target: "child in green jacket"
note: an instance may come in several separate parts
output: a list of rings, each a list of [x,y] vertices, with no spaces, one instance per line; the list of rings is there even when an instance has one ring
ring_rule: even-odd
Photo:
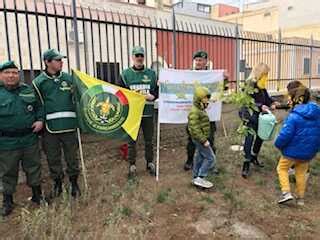
[[[215,156],[213,151],[208,140],[210,135],[210,123],[208,115],[205,109],[208,107],[211,95],[208,89],[204,87],[196,87],[194,94],[193,106],[188,116],[188,129],[190,133],[192,140],[196,147],[196,153],[194,157],[193,172],[193,178],[192,183],[196,186],[206,188],[210,188],[214,185],[209,181],[204,178],[208,175],[209,170],[213,167],[215,160]]]

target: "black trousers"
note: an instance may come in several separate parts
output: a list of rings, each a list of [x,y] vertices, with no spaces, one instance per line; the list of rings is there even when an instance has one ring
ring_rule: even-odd
[[[153,162],[153,157],[154,159],[153,152],[153,136],[154,124],[153,117],[143,117],[141,123],[141,127],[143,132],[145,147],[145,159],[147,163],[149,162]],[[135,164],[136,160],[137,151],[136,148],[136,142],[131,140],[128,144],[128,160],[130,164]]]
[[[263,141],[256,133],[256,135],[248,134],[245,138],[244,148],[245,160],[246,161],[250,161],[252,157],[252,153],[253,154],[256,156],[259,154]],[[256,113],[256,112],[249,118],[249,123],[248,121],[247,126],[251,128],[255,131],[257,132],[258,128],[258,123],[259,113]]]
[[[189,133],[188,128],[187,129],[188,139],[187,148],[186,146],[187,152],[187,159],[186,164],[191,165],[193,164],[193,160],[195,152],[195,146]],[[216,129],[216,123],[214,122],[210,122],[210,135],[208,140],[209,140],[211,148],[213,149],[214,153],[216,153],[216,149],[214,145],[214,141]]]

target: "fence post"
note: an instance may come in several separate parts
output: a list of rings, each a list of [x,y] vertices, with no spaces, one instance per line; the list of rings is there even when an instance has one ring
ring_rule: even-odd
[[[77,9],[76,0],[72,0],[73,19],[74,30],[75,38],[75,48],[76,62],[76,66],[79,71],[80,69],[80,58],[79,41],[78,29],[77,18]]]
[[[314,44],[313,40],[313,36],[311,33],[310,42],[311,46],[310,47],[310,56],[309,67],[310,71],[309,78],[309,87],[311,90],[312,84],[312,67],[313,63],[312,65],[313,53],[313,44]]]
[[[239,26],[240,25],[236,24],[235,29],[236,44],[235,65],[235,75],[234,75],[236,79],[236,91],[238,91],[240,86],[240,45],[239,30]]]
[[[172,25],[173,35],[172,40],[173,38],[172,51],[172,63],[174,70],[176,67],[176,22],[175,13],[174,4],[172,7]]]
[[[282,40],[281,41],[282,38],[281,29],[279,29],[278,34],[278,58],[277,62],[278,60],[277,69],[277,90],[279,93],[280,87],[281,71],[281,50],[282,46],[281,42]]]

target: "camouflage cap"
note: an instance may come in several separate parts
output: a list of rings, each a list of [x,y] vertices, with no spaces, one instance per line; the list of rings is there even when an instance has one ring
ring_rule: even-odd
[[[47,61],[54,60],[59,60],[65,58],[66,58],[66,56],[61,54],[61,53],[54,49],[50,49],[46,50],[43,54],[43,60],[49,60]]]
[[[132,51],[132,55],[142,54],[143,56],[145,54],[144,49],[144,48],[140,46],[137,46],[133,48]]]
[[[9,61],[11,60],[7,61],[6,61],[0,64],[0,71],[4,71],[3,70],[12,68],[19,69],[15,62],[13,61]]]
[[[197,58],[198,57],[207,59],[208,57],[208,53],[202,50],[198,50],[200,51],[196,51],[193,55],[193,59]]]

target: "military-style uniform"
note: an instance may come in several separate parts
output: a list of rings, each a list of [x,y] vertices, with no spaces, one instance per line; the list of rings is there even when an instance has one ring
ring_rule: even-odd
[[[144,68],[139,70],[134,67],[127,68],[129,69],[124,70],[121,76],[121,81],[120,85],[131,90],[137,91],[144,95],[151,94],[157,98],[158,96],[158,88],[156,78],[156,73],[152,69]],[[153,135],[154,123],[153,119],[154,113],[154,101],[147,101],[145,106],[141,123],[141,127],[143,131],[144,138],[145,144],[145,157],[147,164],[153,161]],[[128,159],[130,164],[135,164],[136,158],[136,143],[132,140],[129,144],[129,154]]]
[[[44,106],[45,116],[44,146],[47,157],[51,177],[57,181],[62,180],[64,176],[63,167],[61,160],[61,144],[63,149],[65,160],[67,164],[67,174],[71,177],[79,175],[79,161],[77,157],[77,152],[78,146],[77,137],[75,132],[77,125],[76,113],[72,93],[72,77],[68,74],[60,71],[55,77],[44,71],[37,78],[33,80],[33,86],[39,97],[41,102]]]
[[[17,88],[10,90],[5,88],[2,82],[0,82],[0,171],[2,175],[3,191],[6,194],[12,195],[16,190],[20,160],[27,177],[27,184],[31,187],[40,186],[41,166],[38,143],[38,135],[33,133],[32,124],[36,121],[43,121],[43,113],[41,105],[38,101],[32,88],[25,84],[20,84]]]

